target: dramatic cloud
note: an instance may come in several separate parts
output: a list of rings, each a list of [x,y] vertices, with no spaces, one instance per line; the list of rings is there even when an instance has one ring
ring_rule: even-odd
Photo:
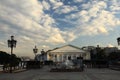
[[[120,8],[119,3],[120,5],[120,0],[0,0],[0,38],[1,36],[0,43],[1,50],[4,47],[1,47],[6,44],[6,42],[10,35],[15,35],[15,39],[19,40],[18,41],[17,45],[18,44],[16,52],[20,54],[29,53],[32,55],[32,49],[34,45],[41,46],[38,48],[50,48],[50,45],[63,44],[68,43],[82,36],[87,36],[105,34],[109,34],[109,32],[114,30],[114,29],[120,25],[120,18],[119,14],[120,12]],[[7,46],[5,48],[4,46],[5,51]]]
[[[55,22],[53,18],[49,15],[44,13],[44,9],[48,10],[50,7],[47,2],[40,2],[37,0],[18,0],[20,1],[12,0],[0,0],[0,34],[4,34],[1,36],[3,40],[9,38],[10,35],[15,35],[16,38],[17,36],[18,44],[19,44],[18,48],[22,51],[27,53],[24,48],[31,47],[36,44],[40,45],[44,45],[45,41],[51,42],[51,44],[58,43],[65,43],[64,39],[63,39],[59,29],[55,26]],[[51,3],[54,4],[54,8],[56,8],[60,6],[60,4],[53,0],[51,0]],[[3,43],[0,43],[1,44],[3,45]],[[5,38],[3,37],[4,35],[5,37]],[[20,53],[21,52],[17,51],[18,52]],[[61,4],[62,6],[62,3]]]
[[[99,0],[97,1],[93,1],[91,2],[91,6],[87,3],[89,7],[87,7],[87,10],[82,10],[74,14],[69,15],[66,17],[68,21],[69,20],[76,20],[76,28],[73,30],[75,30],[74,32],[79,35],[91,35],[104,34],[108,34],[110,30],[112,30],[119,25],[120,25],[120,19],[115,16],[113,11],[108,11],[107,9],[111,6],[108,6],[107,2],[103,1],[99,1]]]
[[[35,41],[34,39],[36,38],[37,39],[43,39],[43,41],[52,36],[53,38],[55,37],[56,39],[56,35],[54,35],[51,33],[57,34],[62,37],[60,32],[58,28],[54,26],[55,22],[54,19],[47,14],[44,13],[43,9],[47,9],[48,10],[50,6],[49,6],[47,2],[43,1],[42,3],[37,1],[38,0],[28,0],[30,1],[22,0],[18,1],[14,0],[2,0],[0,4],[1,7],[0,8],[1,13],[0,18],[0,22],[1,28],[0,30],[4,32],[6,34],[11,35],[9,34],[14,34],[19,36],[24,35],[23,38],[24,40],[28,40]],[[57,42],[62,43],[63,41],[64,40],[60,41],[60,40],[59,38]],[[51,1],[52,3],[56,3],[56,1],[52,0]],[[55,5],[53,6],[58,7],[58,4],[55,4],[57,5]],[[53,40],[57,41],[55,39],[51,39]],[[57,28],[57,32],[56,30]],[[55,41],[51,41],[53,42]],[[25,37],[26,36],[28,37]]]

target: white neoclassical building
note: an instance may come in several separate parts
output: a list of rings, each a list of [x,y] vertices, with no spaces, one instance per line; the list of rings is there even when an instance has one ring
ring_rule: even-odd
[[[71,57],[71,59],[76,59],[76,58],[81,56],[81,58],[82,56],[84,60],[90,60],[90,53],[79,48],[75,46],[71,45],[67,45],[65,46],[64,46],[51,50],[47,52],[47,60],[53,60],[55,62],[62,62],[68,59],[68,57]]]

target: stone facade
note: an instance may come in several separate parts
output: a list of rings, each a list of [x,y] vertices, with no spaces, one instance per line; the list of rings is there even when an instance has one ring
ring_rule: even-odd
[[[83,57],[84,60],[90,60],[90,53],[79,48],[72,45],[68,45],[64,46],[51,50],[47,52],[47,60],[53,60],[55,62],[62,62],[68,59],[69,56],[71,59],[76,59],[78,57]]]

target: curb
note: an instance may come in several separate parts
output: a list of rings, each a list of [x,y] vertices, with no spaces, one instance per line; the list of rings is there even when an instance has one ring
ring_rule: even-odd
[[[23,69],[21,70],[17,70],[11,72],[13,73],[17,73],[25,71],[27,71],[27,69]],[[6,71],[7,72],[3,71],[0,71],[0,73],[10,73]]]
[[[19,70],[13,71],[13,73],[17,73],[25,71],[27,71],[27,69],[21,69],[23,70]]]

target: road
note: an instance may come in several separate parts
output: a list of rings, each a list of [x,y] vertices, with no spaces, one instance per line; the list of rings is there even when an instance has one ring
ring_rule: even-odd
[[[42,68],[44,69],[40,69],[28,70],[23,72],[17,73],[11,73],[13,74],[7,73],[0,73],[0,80],[120,80],[120,71],[118,71],[107,69],[85,69],[85,71],[83,72],[49,72],[49,68],[47,67]]]

